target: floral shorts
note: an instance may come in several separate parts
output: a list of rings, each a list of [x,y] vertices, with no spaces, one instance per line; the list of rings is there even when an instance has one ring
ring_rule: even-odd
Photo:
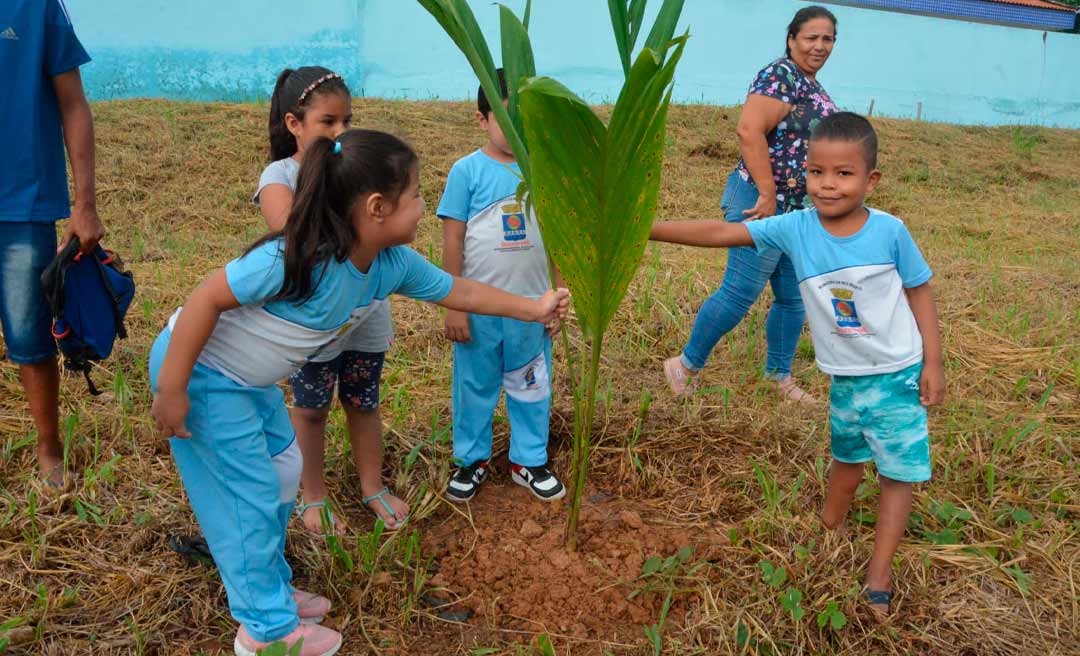
[[[338,395],[342,405],[362,410],[374,410],[378,408],[381,373],[386,353],[373,353],[354,351],[344,351],[336,358],[326,362],[310,362],[290,377],[290,381],[296,408],[321,409],[329,407],[332,401],[335,384],[338,388]]]

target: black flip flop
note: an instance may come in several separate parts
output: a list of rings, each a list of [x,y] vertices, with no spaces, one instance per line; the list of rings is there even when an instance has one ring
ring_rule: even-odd
[[[188,565],[194,565],[198,564],[213,565],[214,563],[210,550],[203,536],[173,535],[167,539],[167,544],[170,549],[181,556]]]

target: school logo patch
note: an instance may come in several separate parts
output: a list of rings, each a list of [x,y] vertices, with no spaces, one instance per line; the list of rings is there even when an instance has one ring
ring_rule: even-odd
[[[538,389],[538,386],[536,376],[536,366],[532,365],[527,368],[524,374],[525,389]]]
[[[525,215],[519,203],[502,205],[502,216],[503,240],[507,242],[524,241],[526,237]]]
[[[831,301],[839,334],[866,334],[867,330],[860,322],[854,299],[852,290],[841,288],[829,289],[833,297]]]

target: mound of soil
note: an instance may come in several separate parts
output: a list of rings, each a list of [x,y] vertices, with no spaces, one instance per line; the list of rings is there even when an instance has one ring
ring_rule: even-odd
[[[534,499],[527,490],[512,484],[488,482],[469,506],[472,526],[463,514],[455,513],[426,530],[426,553],[434,555],[438,573],[429,582],[443,589],[442,596],[471,611],[470,624],[497,629],[566,636],[579,639],[637,643],[643,637],[642,626],[657,621],[663,600],[662,594],[649,592],[628,598],[640,584],[643,563],[651,556],[668,557],[684,546],[694,547],[694,560],[706,558],[727,540],[722,531],[705,532],[649,522],[647,512],[629,502],[596,495],[584,502],[580,519],[578,551],[570,554],[562,542],[568,502],[546,503]],[[680,622],[687,608],[677,598],[668,618]]]

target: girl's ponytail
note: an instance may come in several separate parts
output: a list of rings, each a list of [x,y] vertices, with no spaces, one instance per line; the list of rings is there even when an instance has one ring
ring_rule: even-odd
[[[285,123],[285,115],[289,110],[290,101],[284,97],[286,81],[296,72],[292,69],[284,69],[278,76],[271,99],[269,121],[270,160],[275,161],[289,157],[295,154],[298,148],[295,138],[289,131]]]
[[[290,213],[283,230],[285,246],[285,272],[283,286],[276,298],[303,301],[310,297],[318,283],[311,278],[319,264],[331,259],[342,261],[349,256],[355,237],[355,233],[350,216],[351,202],[348,207],[340,207],[344,190],[340,189],[340,176],[335,174],[342,164],[341,154],[334,154],[336,141],[320,137],[306,150],[301,167]]]

